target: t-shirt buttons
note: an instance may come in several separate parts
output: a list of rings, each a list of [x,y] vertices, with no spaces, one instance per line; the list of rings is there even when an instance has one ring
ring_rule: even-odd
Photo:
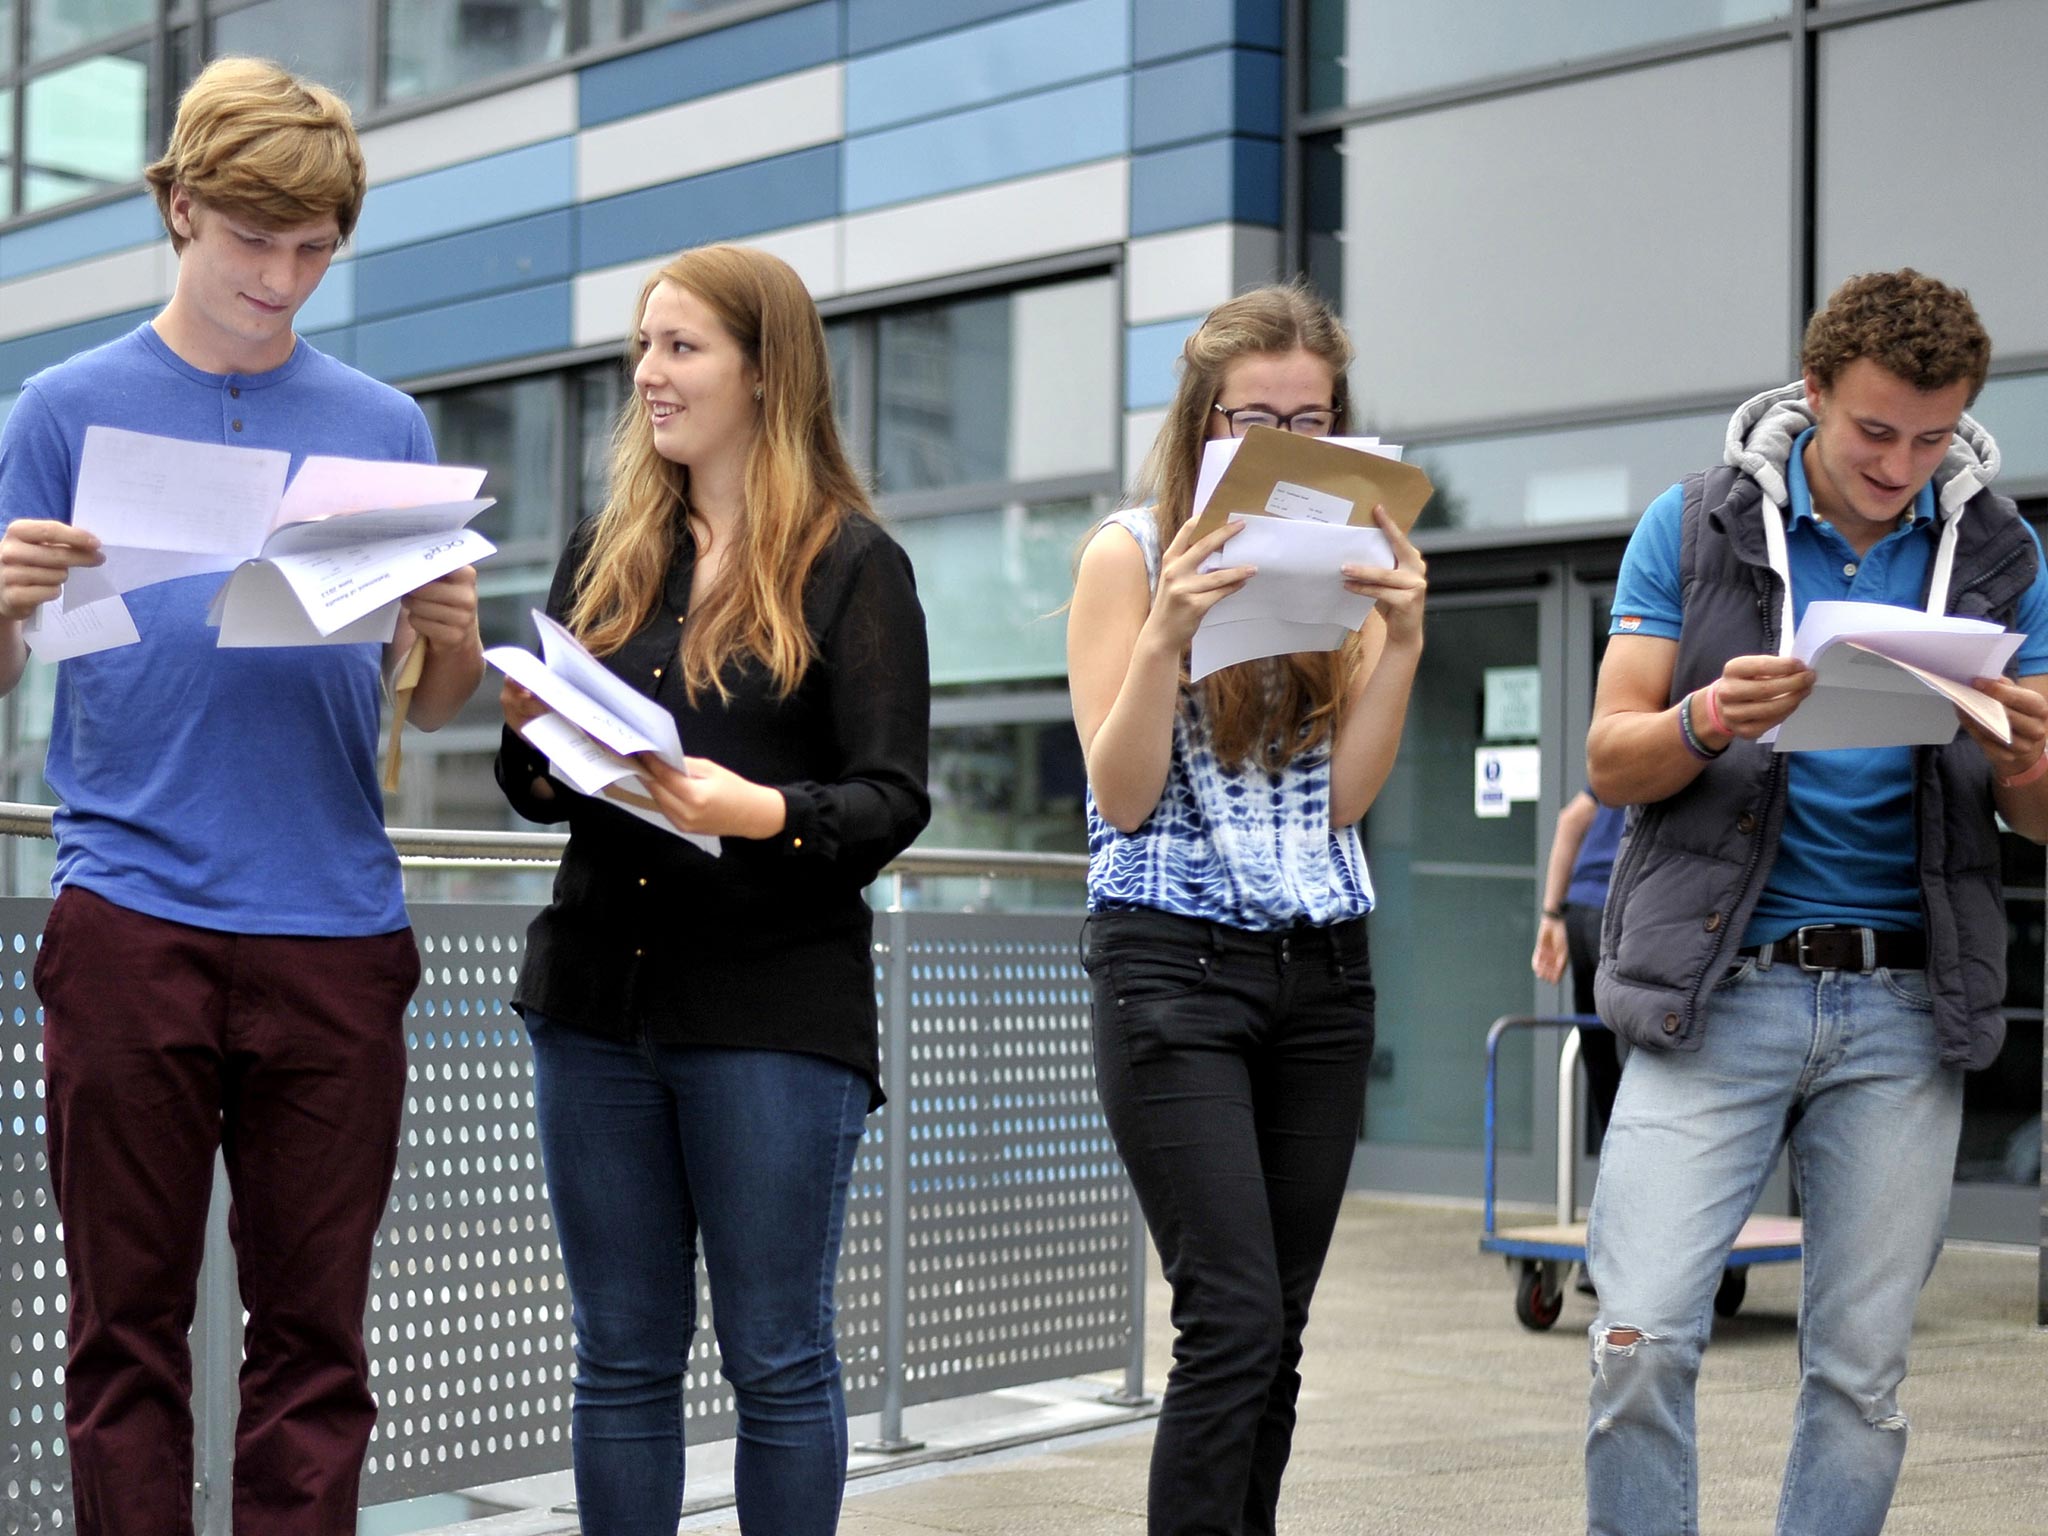
[[[1844,563],[1843,570],[1844,577],[1852,578],[1857,574],[1858,568],[1857,564],[1853,562]]]

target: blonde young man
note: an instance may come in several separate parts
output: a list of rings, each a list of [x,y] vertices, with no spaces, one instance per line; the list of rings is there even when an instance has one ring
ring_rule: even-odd
[[[216,1147],[225,1153],[247,1330],[233,1490],[235,1528],[275,1536],[353,1532],[360,1466],[375,1415],[361,1335],[371,1248],[393,1171],[406,1063],[400,1021],[420,970],[378,792],[375,748],[384,657],[376,645],[219,650],[204,614],[219,577],[172,580],[128,594],[141,643],[61,662],[46,776],[59,796],[54,903],[35,968],[45,1016],[48,1141],[71,1284],[66,1402],[74,1502],[80,1536],[191,1530],[190,1326]],[[329,92],[257,60],[221,59],[184,96],[166,156],[147,172],[181,263],[172,299],[151,323],[30,379],[0,439],[0,692],[17,684],[25,662],[22,621],[59,594],[71,569],[100,562],[96,539],[68,524],[85,429],[98,424],[241,446],[368,458],[430,460],[432,439],[414,402],[306,345],[292,323],[358,219],[365,171],[347,108]],[[410,718],[430,730],[452,716],[482,676],[473,572],[465,567],[408,597],[389,655],[422,641],[427,655]]]

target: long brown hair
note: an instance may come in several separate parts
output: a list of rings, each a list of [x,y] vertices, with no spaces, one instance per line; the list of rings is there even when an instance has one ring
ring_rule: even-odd
[[[832,406],[831,371],[820,317],[802,281],[785,262],[760,250],[712,244],[683,252],[647,279],[636,307],[626,366],[636,369],[644,352],[638,333],[648,299],[662,281],[686,290],[710,309],[756,370],[762,392],[759,425],[745,465],[742,513],[717,583],[693,610],[680,642],[681,677],[692,703],[706,689],[730,697],[721,673],[732,661],[751,659],[763,665],[783,698],[794,692],[816,651],[801,605],[806,581],[819,556],[849,517],[874,517],[867,494],[843,450]],[[688,469],[657,454],[647,412],[635,393],[628,394],[613,425],[607,498],[581,566],[568,625],[599,656],[617,651],[658,606],[678,538],[687,537]]]
[[[1300,282],[1254,289],[1213,309],[1183,345],[1175,396],[1138,480],[1138,491],[1152,506],[1163,550],[1187,521],[1211,417],[1229,365],[1243,357],[1306,350],[1329,365],[1333,380],[1334,433],[1346,433],[1352,416],[1346,373],[1354,355],[1350,339],[1328,304]],[[1253,762],[1276,772],[1301,755],[1325,750],[1335,735],[1349,677],[1358,655],[1356,635],[1340,652],[1302,653],[1236,665],[1212,674],[1199,685],[1215,755],[1227,767]]]

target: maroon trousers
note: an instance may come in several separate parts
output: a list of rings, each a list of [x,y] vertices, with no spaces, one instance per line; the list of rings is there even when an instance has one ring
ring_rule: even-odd
[[[347,939],[235,935],[152,918],[70,887],[54,903],[34,968],[45,1017],[44,1055],[51,1178],[62,1223],[71,1297],[65,1405],[78,1536],[187,1536],[192,1529],[193,1440],[189,1343],[217,1147],[223,1154],[232,1193],[231,1229],[247,1323],[234,1470],[234,1528],[274,1536],[345,1536],[356,1529],[359,1475],[375,1416],[362,1333],[372,1249],[394,1170],[405,1082],[404,1011],[420,976],[411,930]]]

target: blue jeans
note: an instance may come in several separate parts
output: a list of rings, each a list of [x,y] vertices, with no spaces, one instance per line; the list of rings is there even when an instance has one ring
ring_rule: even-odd
[[[681,1389],[697,1319],[694,1264],[700,1228],[724,1375],[734,1391],[739,1423],[734,1487],[741,1530],[766,1536],[827,1536],[837,1528],[847,1450],[844,1401],[834,1339],[834,1287],[850,1173],[868,1104],[869,1084],[857,1071],[824,1058],[789,1052],[616,1043],[528,1014],[535,1059],[537,1124],[572,1306],[575,1340],[573,1459],[581,1528],[595,1536],[673,1536],[681,1513],[684,1461]]]
[[[1904,1453],[1907,1424],[1897,1405],[1917,1298],[1941,1248],[1960,1128],[1963,1074],[1939,1064],[1924,972],[1815,972],[1745,958],[1709,994],[1702,1048],[1694,1054],[1636,1051],[1630,1054],[1606,1139],[1592,1213],[1588,1255],[1602,1311],[1591,1329],[1593,1378],[1585,1465],[1592,1536],[1656,1536],[1697,1531],[1694,1391],[1723,1262],[1783,1144],[1788,1144],[1805,1220],[1800,1334],[1801,1383],[1777,1523],[1780,1536],[1873,1536],[1883,1525]]]

